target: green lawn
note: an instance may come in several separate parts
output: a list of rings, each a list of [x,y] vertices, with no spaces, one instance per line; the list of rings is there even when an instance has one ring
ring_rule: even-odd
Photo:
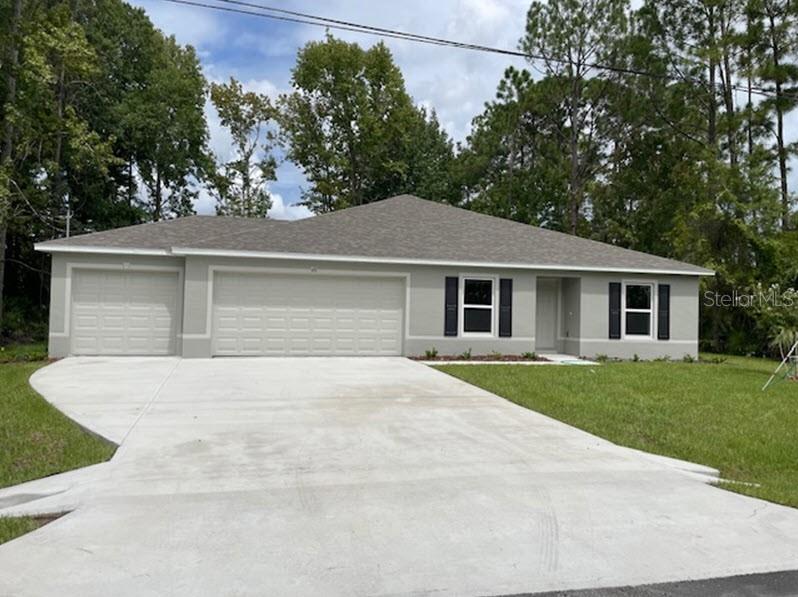
[[[728,489],[798,508],[798,382],[781,381],[762,393],[761,388],[777,363],[767,360],[731,356],[722,364],[669,362],[621,362],[590,366],[450,365],[437,367],[445,372],[504,397],[514,402],[625,446],[708,465],[720,470],[722,478],[760,485],[724,484]]]
[[[15,344],[4,346],[0,344],[0,364],[15,362],[23,362],[42,361],[47,358],[47,350],[46,343],[38,342],[37,343]]]
[[[28,362],[7,362],[0,365],[0,458],[0,488],[107,460],[115,450],[114,445],[86,431],[51,406],[29,386],[28,380],[31,374],[46,363],[42,361]],[[0,518],[0,543],[39,526],[41,521],[28,518]],[[12,361],[31,360],[23,355],[34,354],[26,349],[15,349],[15,356]]]

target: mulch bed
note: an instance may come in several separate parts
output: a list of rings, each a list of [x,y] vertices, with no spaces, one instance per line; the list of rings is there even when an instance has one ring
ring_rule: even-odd
[[[550,361],[544,357],[537,355],[533,358],[526,357],[521,355],[473,355],[467,358],[462,355],[438,355],[434,357],[420,356],[411,356],[410,359],[420,361],[479,361],[502,362],[531,362],[535,361],[544,362]]]

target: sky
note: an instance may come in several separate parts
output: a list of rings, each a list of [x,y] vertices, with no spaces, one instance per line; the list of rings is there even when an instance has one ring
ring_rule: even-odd
[[[174,4],[160,0],[128,0],[134,5],[142,7],[156,26],[168,35],[174,35],[179,43],[195,46],[206,77],[211,82],[223,82],[234,76],[246,88],[275,97],[290,90],[291,71],[298,51],[307,41],[323,39],[325,28]],[[322,3],[303,0],[249,0],[281,8],[370,25],[496,47],[515,49],[523,33],[529,0],[328,0]],[[523,59],[480,52],[440,47],[386,38],[383,42],[389,47],[404,76],[407,89],[416,103],[436,110],[440,121],[455,142],[466,140],[472,120],[495,95],[497,85],[507,66],[528,67]],[[301,171],[289,161],[281,161],[276,181],[269,184],[274,204],[269,216],[281,219],[294,219],[310,215],[307,209],[298,205],[302,188],[308,185]],[[223,162],[231,157],[230,137],[222,127],[212,105],[206,104],[211,149]],[[375,36],[337,30],[331,32],[337,37],[368,47],[381,39]],[[206,191],[202,191],[196,206],[198,213],[214,213],[214,202]],[[796,109],[787,119],[787,141],[798,140],[798,113]],[[797,171],[792,173],[792,189],[798,187]]]
[[[156,0],[128,0],[134,5],[142,7],[157,27],[183,44],[191,44],[196,48],[208,81],[221,82],[235,76],[245,88],[273,96],[290,90],[290,79],[297,52],[308,41],[322,39],[325,34],[324,28],[215,11]],[[263,4],[371,25],[487,45],[515,48],[523,32],[528,0],[404,0],[400,2],[379,1],[331,0],[326,2],[263,0]],[[477,52],[439,47],[392,39],[384,39],[404,75],[407,89],[416,103],[435,109],[442,124],[455,141],[463,141],[468,133],[472,118],[482,111],[484,103],[492,99],[504,71],[509,65],[522,66],[523,60]],[[308,216],[310,212],[297,204],[306,181],[300,169],[284,160],[277,171],[277,181],[270,184],[273,206],[270,216],[284,219]],[[212,106],[206,105],[211,148],[221,160],[230,156],[230,138],[221,126]],[[367,47],[379,41],[379,37],[342,31],[331,31],[335,36]],[[196,206],[198,213],[213,213],[213,199],[203,191]]]

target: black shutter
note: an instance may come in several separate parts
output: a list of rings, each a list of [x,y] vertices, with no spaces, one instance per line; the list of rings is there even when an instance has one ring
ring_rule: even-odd
[[[500,279],[499,308],[499,337],[512,337],[512,293],[513,279]]]
[[[621,283],[617,282],[609,282],[609,339],[621,339]]]
[[[660,340],[668,340],[669,336],[670,288],[670,284],[658,284],[657,338]]]
[[[458,277],[446,277],[445,282],[445,311],[444,336],[457,336],[458,324]]]

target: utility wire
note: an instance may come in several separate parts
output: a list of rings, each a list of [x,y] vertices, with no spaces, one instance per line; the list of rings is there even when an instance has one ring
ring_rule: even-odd
[[[379,36],[431,45],[471,50],[523,58],[533,61],[544,61],[568,65],[573,64],[569,60],[526,52],[440,38],[331,18],[239,0],[214,0],[231,6],[222,6],[194,0],[161,0],[166,2],[281,21]],[[666,81],[677,81],[670,76],[634,68],[614,66],[597,63],[586,62],[582,65],[589,69],[602,70]],[[778,97],[773,91],[759,87],[751,87],[750,93],[766,97],[798,100],[798,95],[783,93]],[[748,86],[733,84],[729,87],[736,91],[749,92]],[[703,85],[704,81],[685,77],[684,80]],[[256,11],[233,7],[235,6],[256,9]]]

